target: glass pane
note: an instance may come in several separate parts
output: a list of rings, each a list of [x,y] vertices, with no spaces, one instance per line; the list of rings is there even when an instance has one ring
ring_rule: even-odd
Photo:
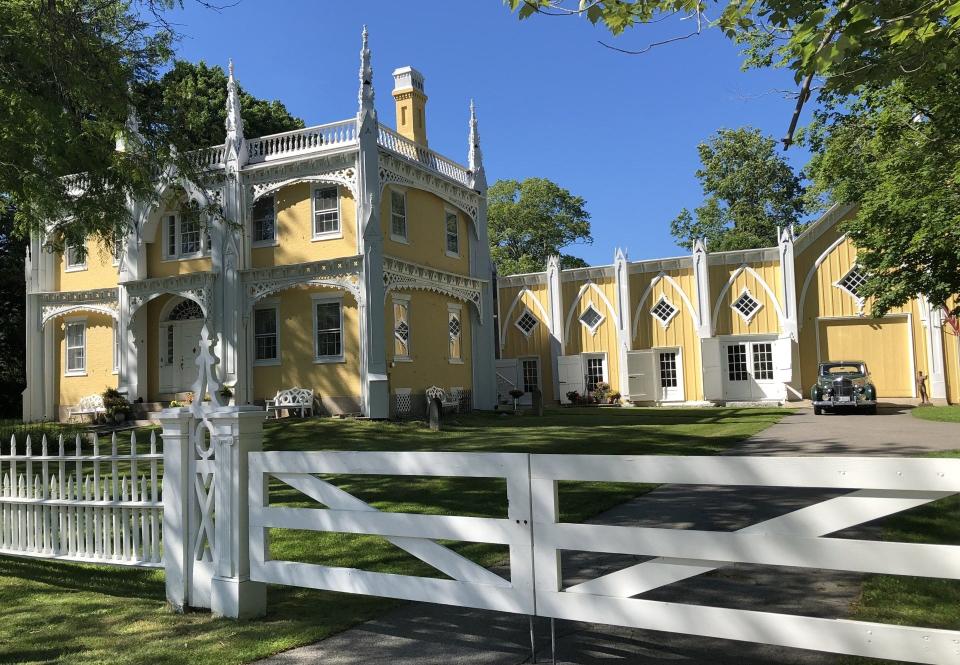
[[[748,380],[746,348],[745,344],[736,344],[727,347],[728,380],[732,381],[744,381]]]
[[[276,310],[272,309],[259,309],[255,311],[255,334],[259,335],[266,334],[276,334]]]

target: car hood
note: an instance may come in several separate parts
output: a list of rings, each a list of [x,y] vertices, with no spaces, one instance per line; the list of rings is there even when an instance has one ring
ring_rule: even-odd
[[[827,377],[818,377],[818,385],[825,386],[829,386],[839,379],[849,379],[853,385],[858,385],[862,386],[867,384],[867,379],[862,376],[853,376],[840,374]]]

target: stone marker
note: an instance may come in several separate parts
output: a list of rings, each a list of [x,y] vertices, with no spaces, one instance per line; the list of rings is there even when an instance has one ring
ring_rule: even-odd
[[[442,406],[439,399],[434,398],[428,402],[428,418],[429,426],[431,431],[441,431],[441,422]]]
[[[543,397],[542,392],[538,389],[534,389],[532,392],[532,402],[533,412],[535,416],[543,416],[544,414]]]

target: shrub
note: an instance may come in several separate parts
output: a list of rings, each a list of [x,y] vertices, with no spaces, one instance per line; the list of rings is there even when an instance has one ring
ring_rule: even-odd
[[[607,402],[607,398],[611,395],[611,389],[608,383],[601,382],[596,384],[592,394],[597,403],[602,404]]]
[[[132,407],[129,401],[117,390],[113,388],[107,388],[102,394],[105,409],[109,416],[121,415],[125,418],[131,417]]]
[[[582,400],[582,399],[578,391],[570,391],[566,393],[567,400],[574,404],[579,404]]]

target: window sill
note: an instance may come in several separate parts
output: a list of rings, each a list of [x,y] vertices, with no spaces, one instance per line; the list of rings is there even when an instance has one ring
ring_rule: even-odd
[[[210,258],[210,254],[208,252],[206,253],[193,254],[178,256],[168,256],[163,258],[160,262],[166,263],[207,258]]]
[[[252,241],[251,247],[255,249],[258,248],[263,248],[276,247],[280,245],[279,240],[275,238],[276,239],[270,240],[260,240]]]
[[[64,377],[84,377],[88,375],[85,370],[75,370],[73,371],[68,371],[64,373]]]
[[[454,253],[446,250],[445,255],[449,258],[455,259],[459,260],[461,257],[459,253]]]
[[[413,361],[412,357],[408,356],[396,356],[393,358],[394,362],[408,363],[413,362]]]
[[[311,238],[311,242],[317,242],[330,240],[343,239],[343,234],[341,230],[337,232],[328,233],[320,234],[314,234]]]
[[[464,364],[464,360],[461,358],[448,358],[448,362],[451,364],[455,364],[460,365]]]
[[[256,367],[281,366],[281,362],[279,358],[274,359],[262,359],[253,361],[253,366]]]
[[[87,265],[76,266],[66,267],[64,270],[65,273],[70,273],[86,271],[87,269]]]
[[[339,364],[347,362],[343,356],[326,356],[324,357],[315,357],[313,361],[314,364]]]
[[[393,242],[396,242],[400,244],[409,245],[411,244],[407,237],[399,236],[395,235],[391,233],[390,238]]]

